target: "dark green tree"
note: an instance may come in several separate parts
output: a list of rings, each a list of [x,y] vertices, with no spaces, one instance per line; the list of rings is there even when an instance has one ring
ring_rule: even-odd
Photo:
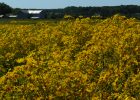
[[[17,14],[22,10],[19,8],[15,8],[12,10],[12,14]]]
[[[12,12],[12,7],[11,7],[8,5],[4,3],[0,3],[0,15],[5,15]]]

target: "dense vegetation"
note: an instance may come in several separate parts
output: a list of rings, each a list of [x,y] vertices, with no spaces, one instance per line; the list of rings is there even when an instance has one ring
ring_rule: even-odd
[[[55,23],[42,22],[38,22],[31,24],[23,24],[16,21],[12,21],[8,23],[0,24],[0,91],[0,100],[44,100],[48,99],[61,100],[65,99],[72,100],[140,100],[140,22],[137,20],[132,18],[128,19],[123,16],[116,15],[112,17],[104,20],[85,18],[78,18],[75,20],[66,20]]]
[[[11,9],[13,8],[8,5],[4,3],[0,3],[0,15],[4,15],[12,12],[13,9]]]
[[[124,15],[128,17],[136,17],[135,13],[136,15],[136,13],[140,13],[140,6],[134,5],[122,5],[120,6],[111,6],[95,7],[77,7],[71,6],[73,7],[67,7],[63,9],[64,14],[70,15],[76,17],[80,16],[81,15],[87,17],[93,16],[95,15],[99,15],[103,17],[104,18],[110,17],[114,15],[115,14],[119,14],[117,13]]]

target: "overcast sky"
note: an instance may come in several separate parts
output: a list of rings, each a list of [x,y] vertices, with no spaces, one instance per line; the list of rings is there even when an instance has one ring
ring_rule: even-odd
[[[3,2],[9,5],[14,8],[36,8],[40,9],[38,8],[42,8],[46,9],[45,8],[49,9],[56,8],[63,8],[69,6],[108,6],[123,5],[140,5],[140,0],[0,0],[0,2]]]

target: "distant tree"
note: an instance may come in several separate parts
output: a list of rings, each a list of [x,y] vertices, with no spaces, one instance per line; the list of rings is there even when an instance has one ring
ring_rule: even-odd
[[[17,14],[22,10],[19,8],[15,8],[12,10],[12,14]]]
[[[85,17],[89,17],[93,16],[100,15],[104,18],[106,18],[112,16],[116,14],[119,14],[124,15],[128,17],[133,17],[134,14],[139,13],[140,13],[140,6],[134,5],[123,5],[119,6],[111,6],[95,7],[77,7],[73,6],[67,7],[63,9],[65,14],[66,15],[70,15],[76,17],[80,16],[81,15]]]
[[[0,3],[0,15],[5,15],[12,12],[12,7],[11,7],[8,5],[4,3]]]

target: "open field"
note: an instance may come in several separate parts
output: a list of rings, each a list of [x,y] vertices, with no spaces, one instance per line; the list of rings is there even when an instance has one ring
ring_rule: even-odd
[[[0,20],[0,100],[140,100],[140,21],[136,19],[132,18],[127,18],[124,16],[115,15],[115,16],[103,20],[99,19],[81,18],[82,19],[57,21],[49,20]]]
[[[12,19],[8,18],[10,19],[0,19],[0,24],[15,24],[20,25],[18,24],[23,25],[25,25],[34,24],[42,22],[55,23],[56,23],[60,21],[60,19],[14,19],[10,18]]]

